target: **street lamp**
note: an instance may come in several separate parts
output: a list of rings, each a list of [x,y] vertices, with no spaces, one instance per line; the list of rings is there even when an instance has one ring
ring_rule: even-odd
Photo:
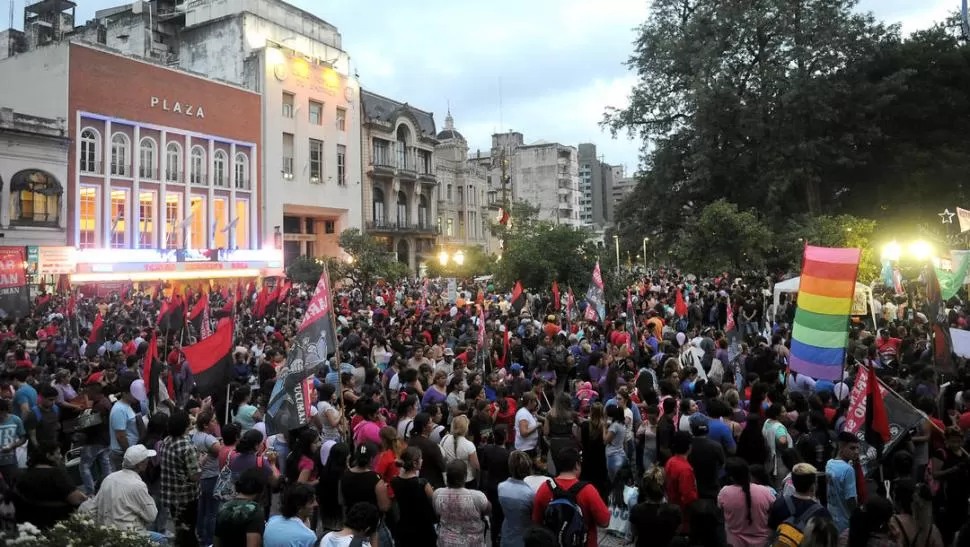
[[[453,258],[454,262],[459,266],[462,266],[464,262],[464,254],[462,250],[458,250],[454,255]]]
[[[933,252],[933,248],[928,242],[921,240],[917,240],[910,244],[908,250],[911,256],[920,262],[924,262],[932,256]]]
[[[619,236],[616,234],[613,235],[615,245],[616,263],[618,272],[620,269],[620,263],[619,240]]]
[[[647,242],[649,241],[649,237],[644,237],[643,240],[643,260],[644,272],[646,272],[647,268],[647,256],[646,252]]]

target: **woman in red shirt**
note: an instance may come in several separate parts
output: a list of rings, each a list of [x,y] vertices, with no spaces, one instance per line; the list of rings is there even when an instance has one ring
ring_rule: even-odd
[[[390,426],[386,426],[381,429],[379,434],[381,443],[380,450],[375,461],[374,471],[378,473],[385,483],[390,484],[391,480],[398,476],[400,472],[397,462],[403,448],[399,440],[396,428]]]

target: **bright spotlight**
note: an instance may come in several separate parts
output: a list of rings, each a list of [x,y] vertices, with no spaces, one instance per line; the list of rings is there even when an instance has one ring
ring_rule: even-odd
[[[895,261],[899,261],[902,251],[901,247],[897,241],[891,241],[884,246],[882,250],[882,259],[886,260]]]
[[[913,258],[919,261],[924,261],[930,258],[933,253],[933,248],[928,242],[921,240],[917,240],[910,244],[908,251]]]
[[[446,266],[448,261],[448,253],[445,251],[441,251],[438,255],[438,260],[440,265],[442,266]]]
[[[459,250],[460,251],[457,251],[453,258],[456,264],[459,266],[463,265],[464,259],[464,255],[463,251]]]

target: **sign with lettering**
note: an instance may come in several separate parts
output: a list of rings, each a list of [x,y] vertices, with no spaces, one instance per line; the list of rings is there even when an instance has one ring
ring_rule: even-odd
[[[39,275],[55,275],[75,273],[76,263],[74,247],[38,247],[37,260],[37,267]]]
[[[26,256],[24,247],[0,247],[0,320],[9,318],[18,319],[27,315],[29,311],[29,297],[27,288],[25,264]]]
[[[200,105],[195,105],[185,102],[163,98],[156,96],[150,96],[150,108],[159,108],[164,111],[196,118],[201,119],[205,118],[204,108]]]

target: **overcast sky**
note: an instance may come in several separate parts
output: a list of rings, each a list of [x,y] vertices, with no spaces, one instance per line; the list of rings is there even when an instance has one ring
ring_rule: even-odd
[[[433,112],[440,131],[448,105],[473,154],[477,148],[487,153],[492,132],[512,130],[523,132],[527,143],[542,139],[575,145],[580,142],[594,142],[607,163],[626,165],[629,173],[637,167],[640,144],[622,137],[614,140],[598,126],[606,106],[623,106],[635,80],[624,64],[630,54],[636,26],[646,18],[649,2],[642,0],[493,0],[482,4],[454,0],[290,0],[294,4],[337,26],[364,88]],[[960,6],[960,0],[861,0],[860,9],[871,10],[884,21],[901,23],[905,33],[932,25]],[[78,9],[79,23],[93,17],[95,10],[122,4],[124,0],[82,0]]]

